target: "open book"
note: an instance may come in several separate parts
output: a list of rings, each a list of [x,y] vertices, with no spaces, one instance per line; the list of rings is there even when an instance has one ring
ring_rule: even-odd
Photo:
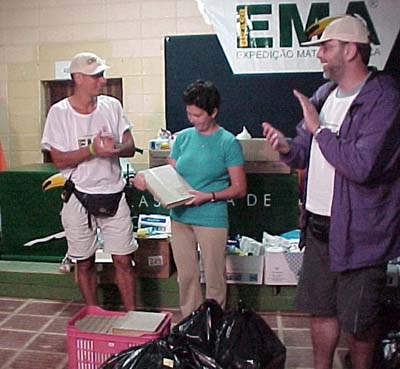
[[[183,204],[190,199],[195,197],[187,192],[192,189],[188,183],[183,179],[171,165],[167,164],[162,166],[146,169],[141,172],[145,177],[147,188],[158,202],[165,208],[169,209]]]

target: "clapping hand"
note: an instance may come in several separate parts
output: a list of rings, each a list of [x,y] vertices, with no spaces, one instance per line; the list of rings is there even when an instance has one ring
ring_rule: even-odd
[[[309,98],[308,98],[297,90],[293,90],[293,92],[296,97],[299,101],[302,108],[305,125],[306,129],[313,134],[315,134],[316,130],[320,127],[319,115],[315,107],[311,102]]]
[[[114,138],[111,134],[100,131],[95,137],[93,141],[93,148],[96,153],[97,156],[104,157],[110,157],[116,155],[118,155],[119,151],[116,147],[116,142]]]

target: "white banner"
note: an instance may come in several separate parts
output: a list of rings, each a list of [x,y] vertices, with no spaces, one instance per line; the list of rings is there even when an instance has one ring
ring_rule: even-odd
[[[307,47],[299,45],[307,40],[306,35],[306,29],[316,21],[325,17],[347,13],[356,13],[362,16],[367,22],[371,37],[372,49],[370,64],[375,66],[379,69],[383,69],[392,49],[400,27],[400,0],[369,0],[363,1],[329,0],[323,1],[293,0],[196,0],[205,20],[213,26],[233,72],[237,74],[263,73],[300,72],[314,72],[322,69],[316,56],[319,46]]]

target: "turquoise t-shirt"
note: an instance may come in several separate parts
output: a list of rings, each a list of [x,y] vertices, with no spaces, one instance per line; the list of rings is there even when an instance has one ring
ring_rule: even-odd
[[[176,169],[181,176],[191,185],[193,189],[203,192],[217,192],[226,188],[230,185],[230,180],[228,170],[229,167],[242,165],[244,161],[241,145],[237,140],[234,135],[223,128],[220,128],[211,135],[201,135],[194,127],[185,129],[178,134],[172,147],[171,158],[176,160]],[[183,223],[211,227],[228,227],[228,214],[226,201],[218,201],[213,203],[209,202],[204,203],[199,206],[180,206],[171,210],[171,218]]]

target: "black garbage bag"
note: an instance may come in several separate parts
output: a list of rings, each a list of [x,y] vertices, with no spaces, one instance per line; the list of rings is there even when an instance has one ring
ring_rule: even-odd
[[[142,345],[132,347],[112,356],[101,365],[99,369],[159,369],[176,368],[181,369],[178,358],[175,355],[173,350],[165,339],[158,339]]]
[[[109,358],[99,369],[168,369],[172,368],[177,369],[224,369],[216,362],[214,358],[205,353],[200,349],[191,345],[189,341],[183,336],[171,334],[163,338],[152,341],[143,345],[129,348]]]
[[[221,326],[218,331],[215,349],[215,358],[220,365],[225,369],[283,369],[286,358],[286,349],[279,339],[263,319],[263,318],[252,310],[247,308],[243,304],[239,304],[238,309],[226,314],[221,323]]]
[[[204,303],[199,306],[199,308],[186,317],[174,326],[171,333],[176,336],[183,336],[188,344],[198,348],[207,355],[213,356],[217,329],[223,316],[223,311],[219,304],[213,299],[207,299]]]
[[[167,340],[172,348],[181,368],[188,369],[224,369],[216,361],[213,357],[206,353],[200,348],[195,344],[194,346],[191,342],[191,340],[180,334],[171,333],[167,338]]]

